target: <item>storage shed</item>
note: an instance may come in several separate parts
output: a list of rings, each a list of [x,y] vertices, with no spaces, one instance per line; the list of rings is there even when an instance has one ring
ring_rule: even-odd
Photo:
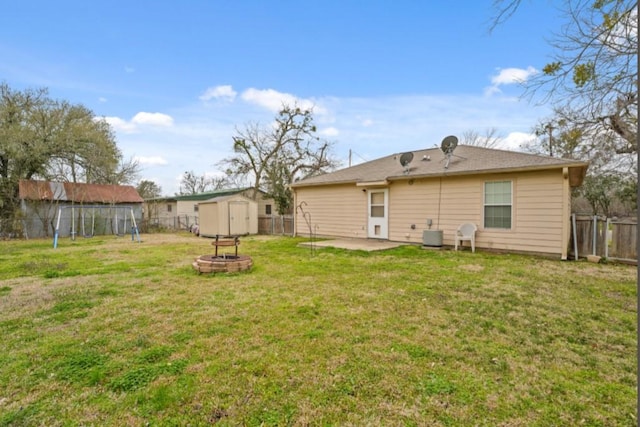
[[[217,197],[204,201],[198,203],[199,219],[199,235],[205,237],[214,237],[217,235],[233,235],[254,234],[258,234],[258,203],[241,195],[232,195],[228,196]]]

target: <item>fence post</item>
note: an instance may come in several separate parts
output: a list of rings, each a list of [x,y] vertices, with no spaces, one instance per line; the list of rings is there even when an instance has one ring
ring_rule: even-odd
[[[610,219],[608,218],[607,217],[606,221],[604,233],[605,237],[605,255],[604,255],[606,259],[609,257],[609,245],[608,232],[610,223]]]
[[[578,250],[577,236],[576,223],[576,214],[574,213],[570,216],[572,217],[573,233],[574,253],[574,259],[577,261],[579,259]]]
[[[593,220],[593,229],[592,250],[592,255],[597,255],[597,223],[598,219],[597,215],[594,215]]]

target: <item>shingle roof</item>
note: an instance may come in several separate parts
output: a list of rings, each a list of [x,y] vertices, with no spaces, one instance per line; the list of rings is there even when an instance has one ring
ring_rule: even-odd
[[[525,153],[463,145],[458,145],[447,163],[447,158],[440,148],[418,150],[413,152],[413,159],[407,167],[403,167],[400,163],[401,152],[322,175],[308,178],[294,183],[292,187],[299,187],[345,183],[370,183],[426,177],[495,173],[532,170],[555,169],[566,167],[570,169],[571,186],[580,185],[589,163],[579,161]]]
[[[63,183],[57,182],[20,180],[19,185],[19,198],[25,200],[35,200],[62,201],[80,203],[102,203],[107,204],[140,203],[144,201],[133,186],[98,184],[72,183],[68,182]]]

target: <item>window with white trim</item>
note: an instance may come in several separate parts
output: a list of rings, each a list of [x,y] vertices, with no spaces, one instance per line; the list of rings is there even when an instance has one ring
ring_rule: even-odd
[[[511,229],[512,225],[512,181],[496,181],[492,182],[485,182],[484,191],[484,228],[490,228]]]

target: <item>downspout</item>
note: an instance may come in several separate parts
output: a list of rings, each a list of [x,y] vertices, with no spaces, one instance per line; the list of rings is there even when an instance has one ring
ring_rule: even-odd
[[[571,198],[568,167],[564,167],[562,170],[562,191],[563,199],[561,216],[562,214],[562,225],[561,248],[561,260],[568,260],[568,252],[571,230],[570,224],[571,218]]]
[[[294,209],[292,217],[293,225],[292,223],[293,231],[293,237],[297,237],[296,216],[297,218],[297,193],[296,189],[292,188],[293,196],[293,202]]]

